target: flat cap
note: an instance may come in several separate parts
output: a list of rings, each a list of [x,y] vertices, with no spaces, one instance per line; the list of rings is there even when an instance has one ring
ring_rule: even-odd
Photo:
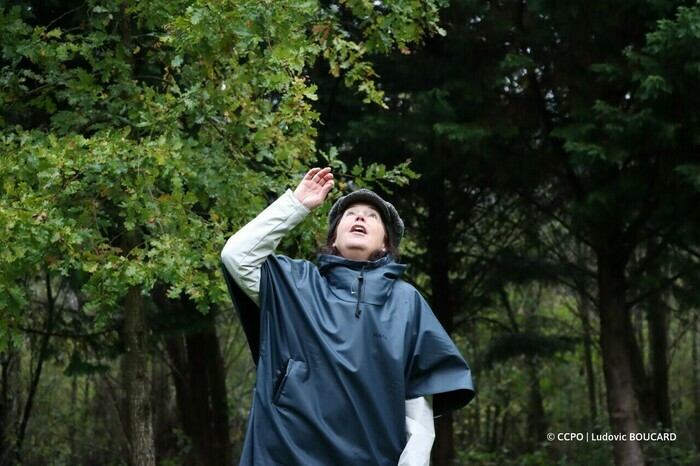
[[[398,249],[401,240],[404,232],[404,224],[397,211],[394,206],[369,189],[359,189],[348,194],[337,200],[332,207],[329,214],[329,234],[334,231],[337,224],[344,211],[351,205],[358,203],[366,203],[376,207],[380,214],[385,227],[389,233],[389,238],[393,247]]]

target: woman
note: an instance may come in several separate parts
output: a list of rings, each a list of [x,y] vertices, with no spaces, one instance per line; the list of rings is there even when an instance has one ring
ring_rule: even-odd
[[[225,276],[257,366],[257,376],[241,465],[331,466],[358,465],[427,465],[434,435],[431,409],[423,397],[432,395],[435,416],[463,407],[474,395],[469,368],[419,293],[399,278],[407,266],[395,262],[404,225],[394,207],[369,190],[358,190],[339,199],[331,209],[326,254],[318,255],[318,265],[271,254],[282,237],[324,201],[334,182],[330,168],[310,170],[293,193],[289,191],[228,240],[221,254]]]

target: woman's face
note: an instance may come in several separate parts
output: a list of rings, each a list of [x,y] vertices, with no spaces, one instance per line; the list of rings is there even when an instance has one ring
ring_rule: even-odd
[[[336,230],[336,238],[333,244],[342,256],[354,260],[368,260],[373,252],[385,247],[386,231],[380,214],[371,204],[357,203],[349,206],[343,213]]]

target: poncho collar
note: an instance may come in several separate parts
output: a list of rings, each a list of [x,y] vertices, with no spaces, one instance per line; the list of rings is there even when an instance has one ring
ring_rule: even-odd
[[[320,254],[317,258],[319,270],[331,287],[335,295],[343,301],[354,302],[358,301],[358,294],[362,283],[361,302],[376,305],[383,305],[386,301],[396,280],[406,271],[407,265],[396,263],[390,255],[375,261],[360,261],[344,258],[339,256]]]

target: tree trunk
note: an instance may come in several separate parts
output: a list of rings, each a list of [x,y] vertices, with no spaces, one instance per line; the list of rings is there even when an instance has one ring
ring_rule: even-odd
[[[668,307],[660,294],[656,294],[650,300],[647,312],[647,317],[649,333],[649,353],[651,365],[651,376],[650,380],[651,398],[656,416],[653,424],[660,423],[664,429],[672,430],[672,421],[669,392],[668,334]]]
[[[124,372],[127,401],[127,411],[131,464],[135,466],[155,466],[155,448],[152,421],[152,411],[149,387],[148,366],[148,347],[147,343],[148,333],[145,311],[144,300],[139,286],[130,286],[124,304],[124,333],[125,351]]]
[[[435,466],[447,466],[452,465],[452,461],[454,456],[453,441],[454,431],[452,413],[442,416],[435,420],[435,443],[432,454],[432,464]]]
[[[643,424],[650,426],[655,425],[658,418],[655,405],[653,401],[653,389],[650,378],[645,367],[644,355],[641,348],[644,346],[643,331],[643,317],[639,317],[635,322],[630,321],[629,343],[633,381],[640,414]]]
[[[148,367],[149,361],[147,340],[148,334],[144,302],[140,286],[133,285],[129,288],[124,305],[124,337],[126,349],[124,371],[127,400],[127,414],[131,460],[133,466],[155,465],[155,446],[153,426],[152,403],[150,397]],[[129,51],[133,46],[132,40],[131,21],[129,9],[132,5],[132,0],[122,0],[119,7],[118,26],[122,46]],[[125,251],[129,252],[138,246],[141,239],[139,233],[131,233],[124,231]],[[133,65],[133,55],[125,54],[124,60],[127,65]]]
[[[78,453],[78,442],[76,441],[77,433],[77,423],[75,422],[68,425],[68,441],[70,454],[69,457],[71,465],[79,463],[80,457]],[[76,375],[71,375],[71,386],[69,400],[71,412],[78,412],[81,410],[78,406],[78,381]]]
[[[492,422],[490,434],[489,443],[488,443],[490,451],[497,451],[500,445],[499,443],[498,436],[500,421],[499,423],[501,411],[500,404],[494,404],[493,407]]]
[[[597,275],[599,291],[601,326],[601,341],[604,375],[607,392],[607,401],[612,433],[628,436],[630,433],[639,432],[639,427],[635,412],[636,408],[636,399],[633,381],[631,348],[630,343],[633,339],[631,325],[625,299],[625,261],[618,256],[606,252],[597,252],[598,271]],[[615,464],[619,466],[638,466],[644,464],[644,458],[639,442],[629,441],[618,441],[613,444]]]
[[[160,308],[170,314],[178,312],[182,321],[187,323],[188,334],[179,333],[167,339],[166,346],[172,365],[172,373],[176,390],[176,398],[184,432],[191,439],[193,448],[191,463],[200,466],[226,466],[234,464],[232,450],[229,440],[229,423],[225,384],[225,370],[215,326],[214,314],[202,315],[193,302],[184,298],[179,301],[170,300],[159,294],[158,303]]]
[[[8,342],[6,351],[0,353],[0,363],[2,367],[1,380],[2,385],[1,389],[0,408],[0,465],[9,464],[14,452],[12,439],[14,435],[12,427],[15,412],[14,405],[14,392],[13,388],[19,355],[11,341]]]
[[[691,349],[692,363],[691,373],[692,379],[691,381],[693,406],[694,406],[693,415],[694,441],[696,450],[700,451],[700,383],[699,368],[700,364],[698,352],[698,316],[696,314],[693,320],[691,332],[692,332],[692,345]]]
[[[583,332],[584,361],[586,376],[586,382],[588,394],[589,422],[589,429],[593,432],[598,415],[597,411],[596,394],[595,374],[594,370],[592,354],[592,343],[590,317],[591,308],[589,300],[585,293],[579,293],[579,308]]]
[[[547,421],[545,415],[542,395],[540,387],[539,373],[537,363],[532,357],[527,357],[525,362],[527,375],[530,387],[528,408],[527,429],[527,440],[529,452],[537,449],[540,444],[546,440]]]
[[[429,254],[431,287],[431,304],[436,316],[447,332],[451,335],[453,324],[453,311],[450,297],[449,264],[451,255],[449,249],[450,240],[449,231],[448,207],[444,193],[444,188],[441,183],[431,184],[425,194],[425,199],[428,205],[428,216],[431,227],[427,241]],[[454,456],[454,440],[453,416],[449,414],[439,418],[435,423],[436,433],[435,442],[433,450],[433,466],[451,466]]]
[[[50,337],[53,328],[55,312],[55,304],[51,284],[51,278],[48,269],[45,273],[46,305],[46,319],[44,325],[44,330],[41,336],[39,350],[37,357],[37,363],[31,378],[29,389],[17,435],[15,450],[15,456],[18,462],[21,463],[22,453],[24,441],[28,424],[30,418],[43,369],[43,365],[47,356],[49,347]]]
[[[177,431],[180,427],[177,421],[177,408],[172,399],[173,389],[171,381],[171,367],[164,357],[152,357],[150,362],[151,370],[151,393],[153,420],[152,420],[156,460],[160,464],[162,459],[171,457],[181,453],[180,444],[177,437]]]

